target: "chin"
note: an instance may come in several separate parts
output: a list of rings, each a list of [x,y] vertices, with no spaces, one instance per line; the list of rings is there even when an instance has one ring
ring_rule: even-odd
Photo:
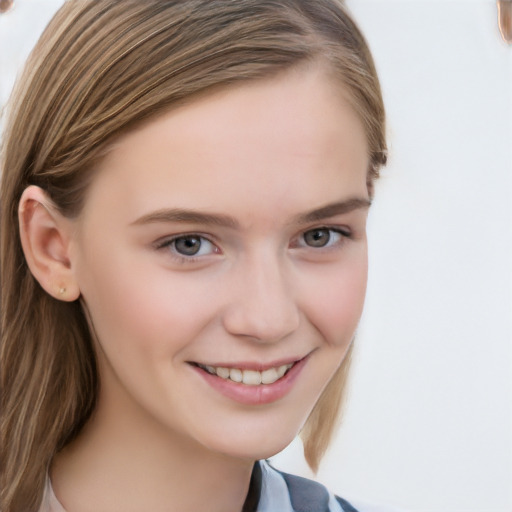
[[[202,444],[210,450],[230,457],[255,461],[256,460],[266,459],[275,455],[280,452],[290,444],[299,433],[301,425],[294,425],[287,428],[283,425],[278,428],[245,428],[242,424],[236,430],[232,429],[228,432],[220,433],[208,442]]]
[[[220,449],[220,453],[229,457],[234,458],[254,461],[266,459],[272,457],[286,448],[293,440],[295,436],[294,436],[284,441],[276,442],[275,440],[257,445],[246,443],[240,446],[235,446],[231,444]]]

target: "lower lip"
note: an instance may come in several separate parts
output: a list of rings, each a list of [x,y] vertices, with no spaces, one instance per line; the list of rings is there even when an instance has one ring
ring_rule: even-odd
[[[282,378],[271,384],[261,384],[256,386],[252,386],[241,383],[237,383],[228,379],[224,379],[210,373],[196,366],[191,366],[210,386],[223,395],[237,402],[247,405],[260,405],[272,403],[282,398],[290,392],[294,384],[305,365],[308,358],[306,357],[295,364]]]

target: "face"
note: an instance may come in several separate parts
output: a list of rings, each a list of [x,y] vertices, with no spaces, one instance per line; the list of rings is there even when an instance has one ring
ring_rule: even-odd
[[[272,79],[240,85],[200,99],[164,115],[122,138],[101,163],[74,231],[71,263],[95,332],[101,380],[99,410],[108,410],[121,422],[132,421],[156,425],[172,439],[184,438],[209,450],[235,457],[258,459],[275,454],[294,438],[346,353],[361,315],[367,277],[367,248],[365,227],[368,205],[366,179],[368,152],[363,127],[339,89],[320,68],[294,70]]]

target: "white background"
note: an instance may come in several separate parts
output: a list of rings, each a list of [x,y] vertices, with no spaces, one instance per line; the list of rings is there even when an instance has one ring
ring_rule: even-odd
[[[390,162],[380,180],[370,218],[371,268],[366,310],[358,334],[350,397],[339,436],[322,464],[318,479],[346,498],[394,506],[410,512],[512,512],[512,50],[499,37],[496,20],[496,6],[492,0],[348,0],[348,4],[369,40],[380,73],[389,120]],[[60,0],[18,0],[14,11],[0,16],[0,104],[6,100],[17,70]],[[311,476],[301,456],[300,443],[296,443],[273,459],[277,466],[291,472]]]

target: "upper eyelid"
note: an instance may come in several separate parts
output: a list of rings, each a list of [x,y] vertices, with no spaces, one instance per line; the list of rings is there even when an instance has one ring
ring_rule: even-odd
[[[207,234],[203,232],[191,231],[164,236],[153,242],[152,245],[158,248],[169,245],[176,240],[185,237],[189,237],[196,236],[205,240],[214,245],[220,249],[220,241],[213,235],[211,233]],[[303,228],[295,235],[291,237],[291,240],[298,239],[296,238],[302,236],[306,233],[311,231],[325,229],[337,232],[343,236],[348,238],[353,235],[353,229],[347,226],[334,225],[326,223],[324,223],[305,228]]]
[[[222,250],[217,243],[214,242],[208,237],[198,233],[188,233],[184,234],[181,234],[164,237],[152,243],[153,248],[160,253],[165,251],[165,255],[176,263],[185,264],[190,264],[202,261],[211,256],[214,255],[222,254]],[[195,237],[200,238],[212,245],[216,250],[208,254],[196,254],[188,255],[180,253],[176,248],[172,246],[175,241],[182,238],[186,238],[188,237]]]
[[[326,251],[335,249],[341,247],[346,242],[353,239],[353,231],[347,227],[335,226],[327,226],[323,225],[301,231],[300,233],[291,239],[291,249],[296,249],[300,250],[307,249],[311,249],[315,251]],[[303,241],[299,240],[307,233],[313,231],[318,231],[320,230],[328,230],[336,233],[342,238],[335,244],[316,247],[308,245]]]
[[[168,245],[176,240],[181,238],[194,237],[194,236],[205,240],[217,246],[219,244],[212,235],[208,235],[200,232],[185,232],[187,233],[182,233],[171,235],[164,236],[157,239],[151,244],[157,247]]]
[[[321,224],[323,225],[314,226],[310,228],[300,230],[299,236],[308,232],[317,230],[321,230],[323,229],[337,232],[347,237],[353,235],[353,229],[347,226],[333,225],[325,224]]]

